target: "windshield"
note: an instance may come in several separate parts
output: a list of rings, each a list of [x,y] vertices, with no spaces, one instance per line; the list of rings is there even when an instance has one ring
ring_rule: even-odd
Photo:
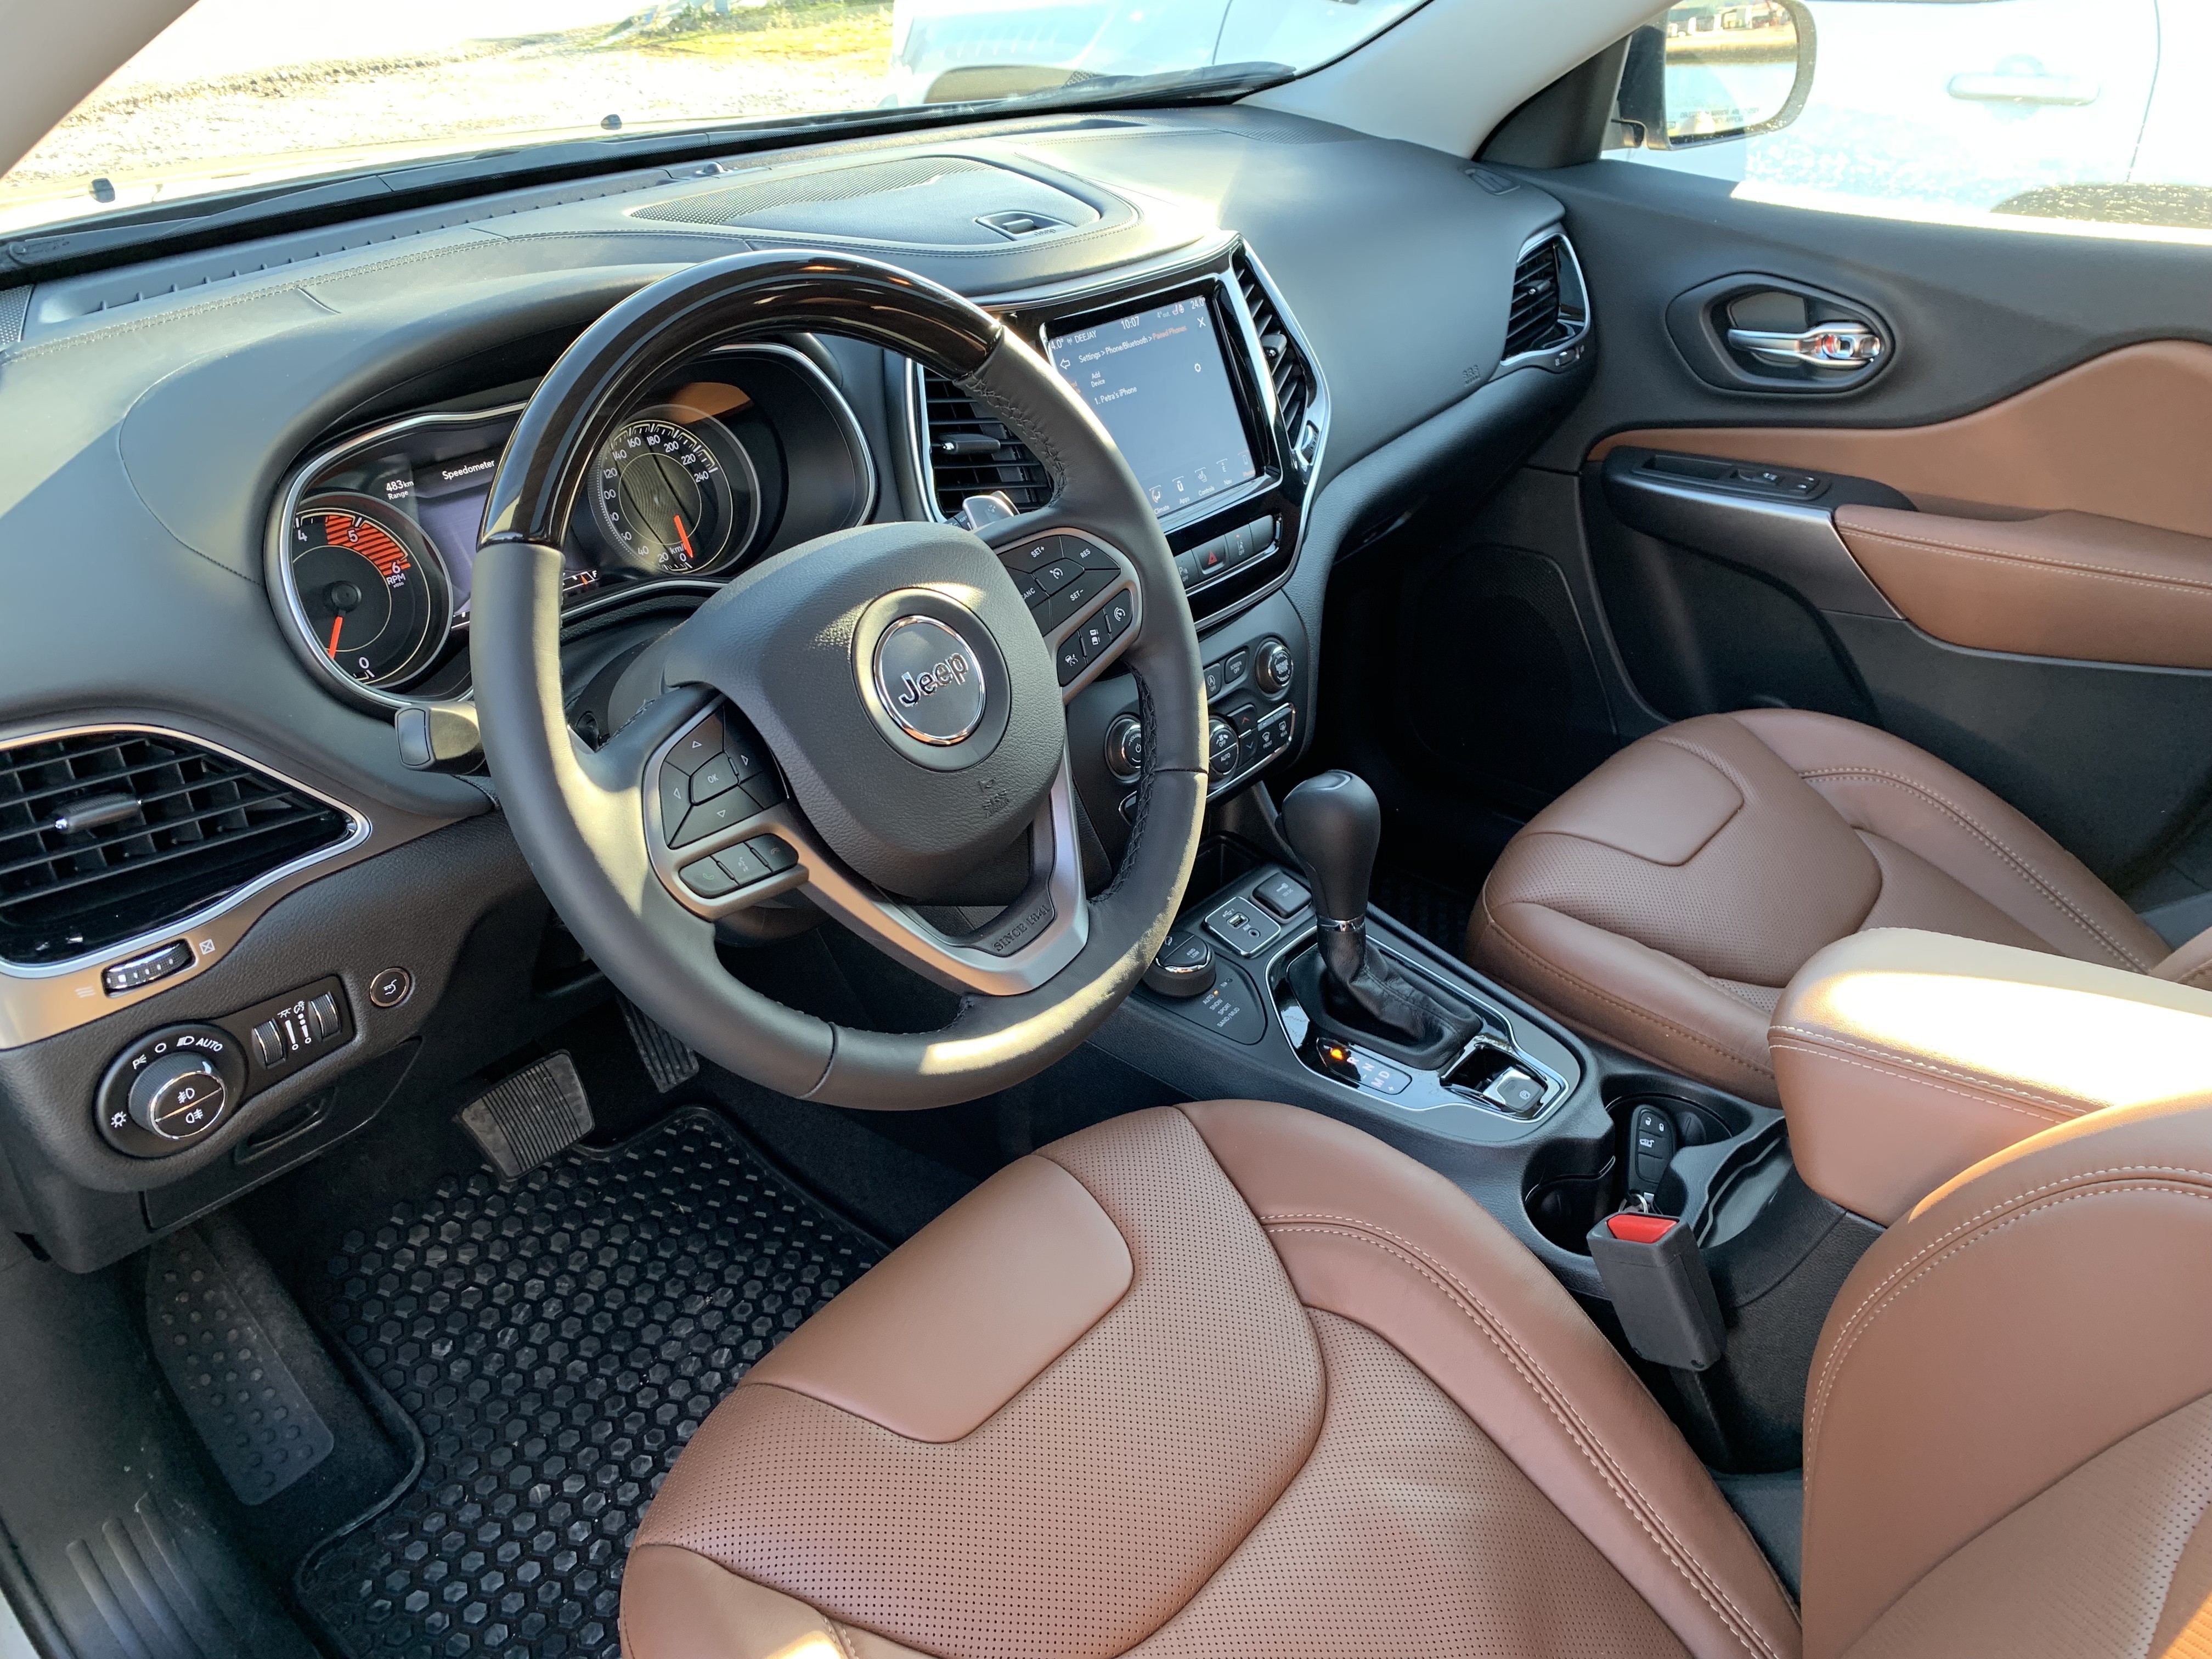
[[[0,229],[10,230],[316,174],[553,138],[915,106],[1079,94],[1109,76],[1202,76],[1218,65],[1267,64],[1303,71],[1341,55],[1425,0],[679,0],[641,6],[614,0],[381,0],[363,8],[304,0],[198,0],[0,178]]]

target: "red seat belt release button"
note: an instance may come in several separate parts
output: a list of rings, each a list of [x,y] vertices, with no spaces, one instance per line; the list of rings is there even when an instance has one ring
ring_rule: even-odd
[[[1677,1223],[1674,1218],[1639,1212],[1624,1212],[1607,1218],[1605,1225],[1613,1237],[1644,1244],[1657,1243]]]
[[[1676,1369],[1702,1372],[1719,1361],[1724,1352],[1725,1327],[1716,1292],[1692,1230],[1677,1218],[1639,1212],[1622,1212],[1602,1219],[1590,1229],[1585,1242],[1630,1346],[1648,1361]]]

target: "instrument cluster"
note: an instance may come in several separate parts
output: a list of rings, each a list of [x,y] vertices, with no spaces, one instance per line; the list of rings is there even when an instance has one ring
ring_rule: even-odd
[[[866,521],[873,506],[874,470],[860,427],[820,362],[793,346],[729,347],[685,366],[652,389],[600,448],[564,539],[564,604],[577,612],[617,605],[645,587],[719,580],[781,549]],[[492,477],[522,404],[427,410],[356,435],[298,469],[281,495],[270,541],[270,587],[306,659],[356,701],[381,705],[466,695],[471,572]]]

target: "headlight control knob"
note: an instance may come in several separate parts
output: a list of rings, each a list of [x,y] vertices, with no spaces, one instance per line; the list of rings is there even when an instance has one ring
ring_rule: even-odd
[[[1261,690],[1270,696],[1278,696],[1289,689],[1296,676],[1296,659],[1281,641],[1273,641],[1258,652],[1251,672],[1254,682]]]
[[[119,1055],[103,1079],[95,1103],[98,1127],[109,1145],[134,1157],[166,1157],[204,1137],[230,1115],[242,1099],[247,1066],[238,1040],[222,1029],[204,1024],[167,1028],[147,1035]]]

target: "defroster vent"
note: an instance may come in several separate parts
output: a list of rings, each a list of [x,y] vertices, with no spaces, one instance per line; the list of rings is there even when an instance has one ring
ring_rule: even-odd
[[[354,827],[345,813],[318,798],[227,755],[164,734],[106,729],[0,748],[0,957],[31,964],[64,961],[179,921],[302,856],[345,842]]]
[[[921,371],[924,394],[922,441],[938,511],[945,519],[953,519],[968,497],[1003,490],[1018,513],[1042,507],[1053,496],[1054,480],[1030,449],[985,405],[969,397],[954,384],[926,368]]]

